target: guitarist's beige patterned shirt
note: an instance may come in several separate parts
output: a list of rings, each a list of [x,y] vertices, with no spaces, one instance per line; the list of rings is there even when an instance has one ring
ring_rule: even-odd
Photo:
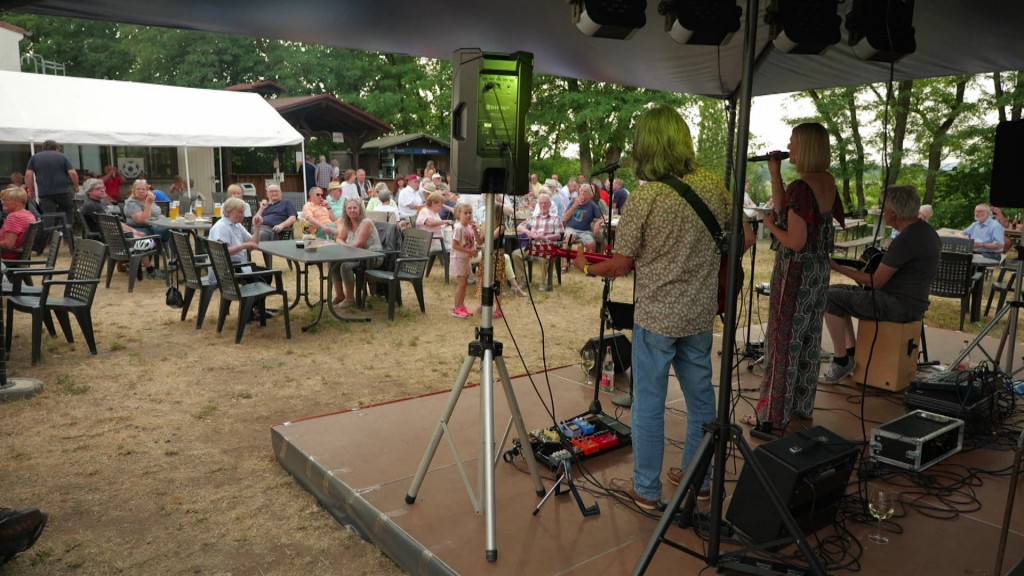
[[[636,297],[635,322],[650,331],[669,337],[683,337],[711,330],[717,308],[717,292],[720,257],[708,231],[696,213],[674,188],[659,182],[648,182],[632,193],[625,205],[616,233],[615,251],[635,259]],[[723,227],[727,225],[732,199],[720,176],[702,168],[682,178],[708,206]]]

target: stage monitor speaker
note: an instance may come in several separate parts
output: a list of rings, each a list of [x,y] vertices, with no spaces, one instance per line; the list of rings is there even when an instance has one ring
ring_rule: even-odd
[[[631,344],[628,338],[624,334],[619,333],[615,334],[606,334],[603,343],[604,347],[611,346],[615,372],[618,373],[623,373],[631,367]],[[583,348],[591,348],[595,354],[595,358],[598,357],[598,337],[592,337],[585,344]],[[601,366],[595,366],[591,373],[595,378],[601,373]]]
[[[526,195],[530,190],[528,169],[529,156],[526,141],[526,115],[531,101],[533,66],[533,55],[525,52],[510,54],[484,53],[477,49],[464,49],[455,51],[453,58],[453,92],[451,166],[453,191],[462,194],[500,193],[512,195]]]
[[[1024,195],[1020,188],[1018,164],[1024,157],[1024,120],[1000,122],[997,127],[995,136],[990,195],[990,205],[1005,208],[1024,208]]]
[[[839,504],[845,493],[858,453],[855,443],[842,438],[820,425],[762,445],[754,451],[754,455],[793,516],[803,534],[808,534],[828,525],[833,521]],[[756,543],[766,543],[788,536],[781,518],[771,503],[764,488],[750,468],[743,467],[726,518]]]

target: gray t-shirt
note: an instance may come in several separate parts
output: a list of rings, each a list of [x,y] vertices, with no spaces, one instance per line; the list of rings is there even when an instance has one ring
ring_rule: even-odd
[[[123,210],[127,222],[130,226],[147,225],[146,223],[139,223],[135,221],[133,217],[136,213],[140,213],[144,211],[145,207],[143,203],[135,198],[133,197],[126,200]],[[162,215],[160,207],[154,202],[151,208],[151,217],[156,217]]]
[[[898,270],[894,274],[881,290],[901,301],[911,313],[923,315],[929,304],[928,299],[931,285],[937,272],[942,247],[940,238],[933,228],[924,220],[917,220],[902,231],[892,242],[881,262]]]

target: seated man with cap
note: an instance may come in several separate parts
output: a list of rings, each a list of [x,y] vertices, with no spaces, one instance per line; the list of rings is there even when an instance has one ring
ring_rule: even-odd
[[[398,192],[398,200],[399,216],[402,218],[415,219],[419,211],[424,205],[424,199],[419,192],[419,177],[415,174],[410,174],[407,180],[408,184]]]
[[[832,260],[830,264],[831,269],[857,282],[861,286],[832,284],[829,288],[825,308],[824,321],[833,342],[834,357],[829,369],[820,379],[821,383],[834,384],[853,372],[856,365],[854,358],[857,337],[853,329],[852,317],[868,320],[903,323],[921,320],[928,308],[930,287],[937,272],[942,248],[939,236],[926,220],[919,218],[920,198],[915,187],[908,185],[895,185],[887,188],[882,215],[886,224],[900,231],[874,271],[864,271],[842,266]]]

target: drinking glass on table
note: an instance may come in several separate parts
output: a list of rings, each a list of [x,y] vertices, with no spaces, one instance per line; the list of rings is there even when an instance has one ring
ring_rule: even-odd
[[[218,202],[214,204],[214,217],[219,218],[222,216],[222,204]]]
[[[171,201],[169,207],[169,211],[168,218],[172,220],[177,220],[180,216],[180,201]]]

